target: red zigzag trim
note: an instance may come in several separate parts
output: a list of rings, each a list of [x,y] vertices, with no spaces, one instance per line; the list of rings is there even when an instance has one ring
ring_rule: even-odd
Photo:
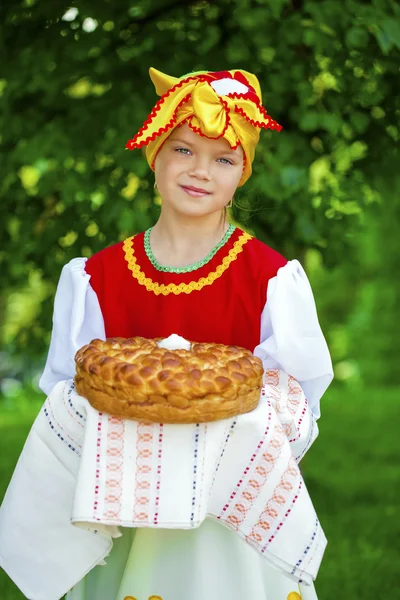
[[[168,96],[172,94],[177,89],[192,80],[201,81],[207,81],[205,77],[191,76],[179,82],[169,90],[159,99],[141,128],[135,136],[127,142],[126,147],[127,149],[131,150],[142,147],[143,145],[147,145],[149,141],[153,141],[160,135],[168,131],[173,126],[176,121],[176,115],[177,109],[175,111],[173,116],[167,125],[161,128],[137,144],[135,140],[143,134],[148,128],[152,121],[156,116]],[[181,101],[177,108],[182,105]]]

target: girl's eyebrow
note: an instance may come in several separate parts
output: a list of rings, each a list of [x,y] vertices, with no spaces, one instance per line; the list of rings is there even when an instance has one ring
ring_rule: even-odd
[[[183,143],[189,146],[193,146],[193,144],[189,142],[182,139],[176,138],[170,139],[171,142]],[[223,150],[218,151],[218,153],[225,154],[227,154],[237,156],[238,154],[234,151],[230,149],[228,150],[223,149]]]
[[[169,138],[171,142],[176,142],[185,144],[189,145],[193,145],[191,143],[185,140],[184,140],[177,138]]]

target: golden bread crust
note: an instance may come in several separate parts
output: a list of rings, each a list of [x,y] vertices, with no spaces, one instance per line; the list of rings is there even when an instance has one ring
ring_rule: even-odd
[[[262,361],[245,348],[212,343],[192,343],[190,350],[179,349],[173,350],[158,347],[157,342],[163,338],[149,339],[141,337],[128,338],[110,338],[106,341],[96,339],[79,350],[75,355],[76,369],[75,381],[77,392],[86,398],[97,410],[121,417],[143,421],[169,423],[194,423],[215,421],[251,411],[258,405],[262,384],[263,370]]]

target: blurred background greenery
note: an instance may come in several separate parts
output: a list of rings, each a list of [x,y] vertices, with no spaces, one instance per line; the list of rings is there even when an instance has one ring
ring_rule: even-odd
[[[238,193],[231,218],[290,259],[300,259],[313,286],[320,321],[334,361],[335,381],[323,400],[318,449],[304,460],[304,474],[330,543],[316,584],[321,599],[383,598],[399,592],[395,564],[399,526],[394,524],[397,484],[395,422],[399,414],[400,387],[399,254],[400,194],[399,125],[400,5],[395,0],[227,0],[213,1],[167,0],[79,0],[70,4],[59,0],[5,0],[0,4],[2,59],[0,70],[0,166],[0,380],[0,498],[5,491],[29,427],[43,399],[36,386],[49,344],[53,298],[62,265],[75,256],[87,256],[156,222],[161,200],[153,190],[153,176],[141,152],[125,151],[125,142],[135,134],[157,99],[147,73],[150,65],[175,76],[202,69],[219,70],[242,68],[258,76],[267,110],[283,127],[282,133],[262,132],[252,177]],[[3,572],[0,577],[1,600],[23,598]]]

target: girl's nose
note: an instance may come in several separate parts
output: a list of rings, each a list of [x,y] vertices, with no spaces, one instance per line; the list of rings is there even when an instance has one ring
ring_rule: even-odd
[[[198,179],[209,180],[211,179],[210,168],[209,161],[205,158],[195,157],[190,166],[189,175],[198,178]]]

